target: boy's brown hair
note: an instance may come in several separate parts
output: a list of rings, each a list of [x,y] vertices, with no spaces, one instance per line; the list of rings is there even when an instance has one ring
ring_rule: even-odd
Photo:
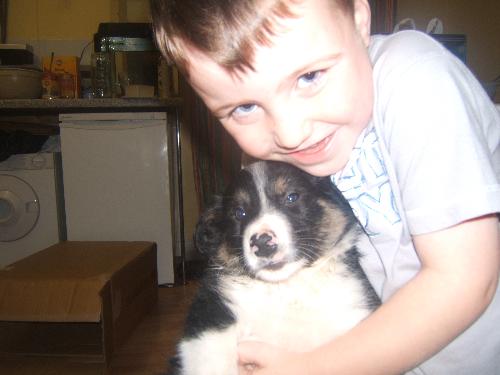
[[[304,0],[151,0],[151,8],[154,32],[158,46],[164,56],[177,65],[183,73],[187,73],[187,62],[183,48],[187,45],[203,53],[230,72],[252,69],[252,63],[254,48],[260,45],[269,45],[271,37],[279,30],[279,19],[294,17],[293,5],[299,3]],[[339,8],[349,14],[353,15],[353,0],[330,0]]]

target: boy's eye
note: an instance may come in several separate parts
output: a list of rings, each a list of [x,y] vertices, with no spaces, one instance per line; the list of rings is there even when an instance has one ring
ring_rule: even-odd
[[[256,110],[257,109],[257,105],[253,103],[246,103],[248,104],[243,104],[235,108],[232,112],[233,115],[238,116],[245,116],[250,114]]]
[[[300,88],[304,88],[309,86],[318,82],[323,75],[324,72],[322,70],[318,70],[316,71],[309,72],[305,74],[304,74],[298,78],[298,87]]]

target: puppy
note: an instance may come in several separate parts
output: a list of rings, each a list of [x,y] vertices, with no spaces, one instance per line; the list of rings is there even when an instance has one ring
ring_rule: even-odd
[[[237,375],[237,343],[245,339],[256,339],[294,351],[308,351],[325,343],[351,328],[373,311],[381,303],[360,266],[360,255],[356,246],[358,240],[364,233],[346,200],[327,178],[314,177],[290,165],[277,162],[257,162],[240,172],[239,178],[227,190],[224,196],[203,214],[196,228],[195,241],[197,248],[208,256],[210,262],[187,317],[184,336],[178,346],[170,374],[195,375]]]

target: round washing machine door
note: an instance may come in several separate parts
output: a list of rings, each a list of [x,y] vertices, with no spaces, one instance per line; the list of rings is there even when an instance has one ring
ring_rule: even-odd
[[[18,240],[30,233],[35,226],[38,220],[40,210],[38,197],[32,187],[22,179],[11,175],[0,174],[0,242],[6,242]]]

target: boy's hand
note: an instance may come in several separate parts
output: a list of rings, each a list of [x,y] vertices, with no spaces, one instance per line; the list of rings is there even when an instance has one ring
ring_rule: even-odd
[[[245,341],[239,343],[238,347],[239,363],[239,375],[289,375],[298,374],[302,375],[306,373],[302,366],[302,355],[297,353],[288,351],[262,342],[254,341]]]

